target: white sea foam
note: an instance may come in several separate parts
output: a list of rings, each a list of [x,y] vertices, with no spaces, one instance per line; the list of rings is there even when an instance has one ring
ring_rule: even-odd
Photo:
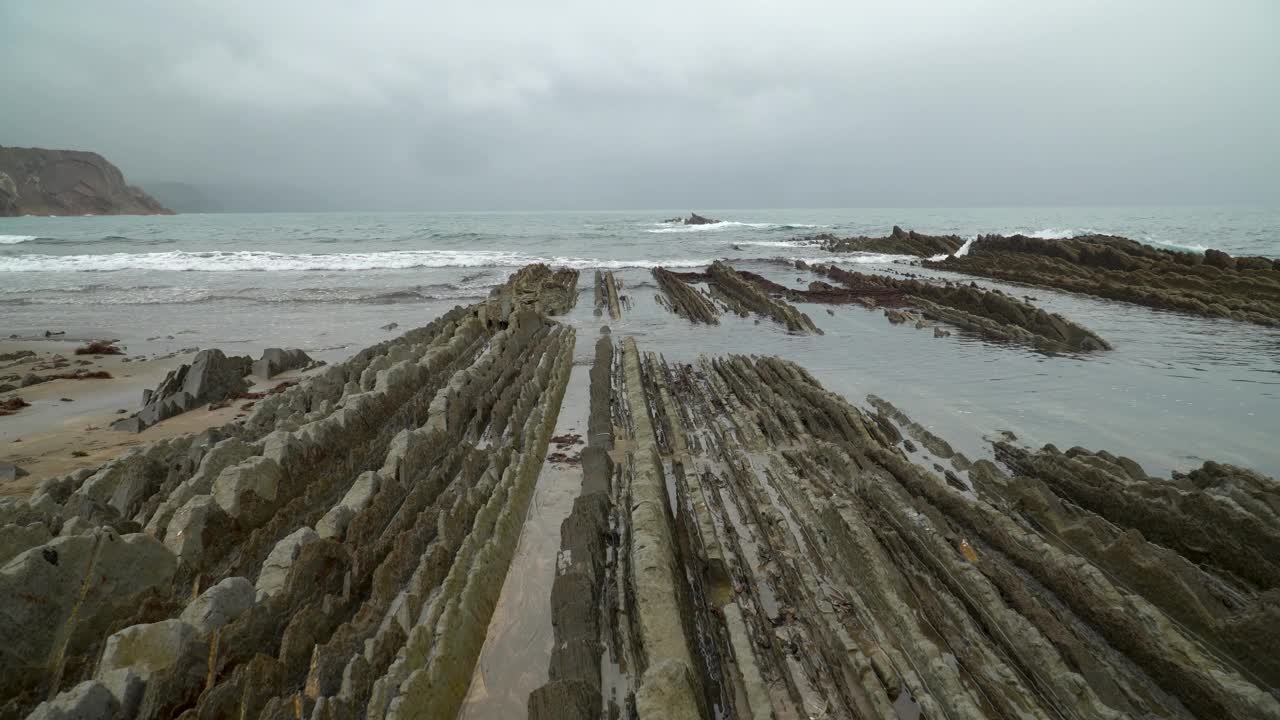
[[[874,253],[856,253],[849,255],[831,255],[796,257],[789,257],[788,260],[793,262],[798,260],[810,263],[835,263],[858,264],[890,264],[900,262],[909,262],[917,260],[916,256]]]
[[[745,246],[778,247],[789,247],[791,248],[813,246],[819,244],[814,242],[794,241],[787,241],[780,240],[776,241],[733,241],[732,245]]]
[[[1094,232],[1092,229],[1068,229],[1048,228],[1026,233],[1028,237],[1044,239],[1069,239],[1077,236],[1090,234]]]
[[[0,245],[16,244],[36,240],[38,236],[20,235],[0,235]]]
[[[1202,253],[1206,251],[1209,246],[1201,244],[1191,244],[1157,240],[1150,238],[1145,238],[1144,242],[1157,246],[1180,250]]]
[[[952,255],[944,253],[933,256],[927,259],[933,262],[940,262],[945,260],[949,257],[962,257],[967,255],[972,245],[976,241],[976,236],[967,239],[957,251]]]
[[[393,251],[362,253],[290,254],[260,251],[122,253],[87,255],[28,255],[0,258],[0,272],[106,272],[128,270],[215,272],[399,270],[421,268],[517,267],[538,262],[581,269],[597,267],[612,268],[668,266],[693,267],[709,264],[711,259],[606,260],[574,257],[541,257],[506,251],[439,251]]]
[[[673,223],[658,223],[661,227],[645,230],[650,233],[681,233],[715,231],[737,228],[771,229],[782,228],[808,229],[820,227],[820,225],[808,224],[780,223],[750,223],[731,221],[723,221],[714,223],[697,225],[677,225]]]

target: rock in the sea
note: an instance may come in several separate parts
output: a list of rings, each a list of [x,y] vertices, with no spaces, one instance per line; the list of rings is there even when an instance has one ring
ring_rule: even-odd
[[[0,216],[35,215],[133,214],[171,214],[171,212],[139,188],[127,184],[120,170],[97,153],[80,151],[34,148],[0,147]]]
[[[304,367],[311,362],[311,358],[301,349],[294,348],[286,350],[279,348],[268,348],[263,353],[262,357],[252,365],[252,374],[262,378],[269,379],[283,372]]]
[[[1035,285],[1202,316],[1226,318],[1268,326],[1280,326],[1280,260],[1257,257],[1234,257],[1220,250],[1207,250],[1203,255],[1157,248],[1118,236],[1090,235],[1051,240],[1019,235],[1008,236],[992,235],[979,237],[964,257],[952,257],[937,263],[925,262],[930,267],[988,277],[998,280]]]
[[[692,214],[681,222],[686,225],[697,225],[716,224],[722,222],[721,220],[705,217],[695,213],[690,213]]]

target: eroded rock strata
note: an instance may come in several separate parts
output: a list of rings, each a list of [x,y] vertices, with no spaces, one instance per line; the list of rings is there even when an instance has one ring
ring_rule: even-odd
[[[823,249],[835,252],[861,252],[929,257],[953,254],[964,244],[964,240],[955,235],[934,236],[922,234],[915,231],[906,231],[895,225],[889,235],[884,237],[857,237],[839,238],[831,234],[822,234],[809,239],[820,242]]]
[[[102,467],[44,481],[29,501],[6,501],[0,508],[5,565],[0,570],[0,715],[20,718],[45,699],[39,715],[65,708],[99,708],[92,717],[452,717],[464,694],[543,459],[572,361],[574,330],[546,318],[573,306],[577,272],[526,267],[482,304],[451,311],[427,326],[366,350],[301,385],[262,400],[243,424],[148,445]]]
[[[1273,326],[1280,325],[1280,260],[1260,257],[1236,257],[1211,249],[1202,254],[1159,249],[1120,237],[1093,235],[1061,240],[992,235],[979,237],[966,255],[927,265],[937,268],[1080,293],[1157,308]]]
[[[621,319],[621,302],[618,291],[618,283],[612,271],[604,271],[596,270],[595,275],[594,291],[595,303],[595,311],[598,316],[607,312],[611,319],[616,320]]]
[[[717,261],[710,265],[705,273],[674,273],[663,270],[672,280],[708,282],[711,298],[730,312],[746,317],[753,313],[767,317],[784,326],[789,331],[798,333],[823,334],[807,315],[791,305],[782,297],[776,297],[753,281],[754,274],[742,273],[723,262]],[[667,301],[670,308],[679,314],[681,309],[702,314],[706,309],[697,307],[697,301],[687,294],[673,295],[660,277],[659,285],[667,294]],[[677,288],[676,293],[682,292]]]
[[[550,602],[547,680],[527,697],[530,718],[1128,718],[1280,718],[1280,668],[1273,651],[1280,622],[1280,487],[1274,479],[1214,462],[1171,479],[1152,478],[1133,461],[1101,452],[994,444],[996,460],[971,461],[883,398],[872,396],[865,412],[826,390],[800,366],[777,358],[732,356],[672,364],[627,338],[602,335],[591,357],[580,493],[562,526]],[[471,683],[569,384],[577,333],[551,316],[568,313],[577,297],[577,272],[530,265],[476,306],[461,307],[260,401],[245,422],[146,445],[101,467],[43,481],[30,499],[0,502],[0,718],[455,718]]]
[[[1110,349],[1110,345],[1090,330],[1055,313],[1051,313],[1002,292],[948,281],[936,282],[847,271],[834,265],[814,265],[805,267],[840,283],[845,289],[866,294],[857,296],[864,304],[879,305],[892,294],[884,291],[897,291],[897,306],[910,306],[928,318],[995,339],[1032,345],[1045,350],[1063,350],[1086,351]]]
[[[593,416],[600,416],[603,360],[612,352],[613,453],[584,479],[584,503],[562,527],[563,561],[552,598],[556,637],[548,684],[530,695],[530,717],[586,718],[985,717],[1177,718],[1280,717],[1271,648],[1277,627],[1272,582],[1277,501],[1275,480],[1210,464],[1165,488],[1130,462],[1103,454],[1001,451],[1014,469],[1010,474],[988,460],[970,464],[936,436],[929,443],[956,471],[923,469],[907,435],[932,437],[883,400],[873,417],[826,391],[798,366],[775,358],[731,357],[670,365],[626,340],[611,350],[598,348],[593,378]],[[1212,542],[1193,529],[1225,526],[1239,527]],[[1143,511],[1141,499],[1154,493],[1156,510]],[[1108,503],[1112,496],[1127,495],[1129,504]]]
[[[701,292],[690,285],[678,274],[661,267],[655,267],[652,272],[660,290],[659,301],[668,309],[693,323],[718,324],[721,312],[712,301]]]

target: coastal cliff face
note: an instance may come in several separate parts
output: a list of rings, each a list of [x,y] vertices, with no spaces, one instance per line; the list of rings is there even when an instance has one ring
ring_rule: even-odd
[[[92,152],[35,148],[0,147],[0,216],[14,216],[28,214],[49,215],[120,214],[173,214],[141,189],[127,184],[121,171],[100,155]]]

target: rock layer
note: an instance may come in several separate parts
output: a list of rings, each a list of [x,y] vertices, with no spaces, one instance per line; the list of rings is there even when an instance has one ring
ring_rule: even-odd
[[[695,323],[719,324],[720,311],[710,299],[684,281],[679,275],[661,267],[655,267],[652,273],[663,294],[659,296],[669,310]]]
[[[1120,237],[1093,235],[1061,240],[1048,240],[1017,235],[1008,237],[994,235],[980,237],[964,257],[952,257],[937,263],[926,263],[931,267],[1068,291],[1202,316],[1226,318],[1270,326],[1280,325],[1280,260],[1260,257],[1233,257],[1220,251],[1208,250],[1203,255],[1155,248]]]
[[[1164,490],[1129,461],[1084,452],[1020,454],[1005,448],[1014,476],[988,461],[971,464],[883,400],[873,417],[827,392],[800,367],[778,359],[733,357],[670,365],[626,339],[611,382],[615,440],[613,483],[595,482],[590,508],[561,527],[568,558],[558,581],[575,589],[552,593],[557,635],[549,683],[530,696],[531,717],[941,717],[964,718],[1280,717],[1270,648],[1277,623],[1271,586],[1277,503],[1275,480],[1211,463]],[[923,438],[956,468],[933,472],[913,463],[904,432]],[[1154,493],[1161,510],[1125,530],[1088,510],[1140,518],[1140,500]],[[1214,545],[1197,532],[1179,537],[1171,528],[1222,527],[1237,527]]]
[[[534,266],[516,274],[484,303],[451,311],[427,326],[372,347],[304,382],[258,402],[249,419],[214,432],[153,443],[100,468],[44,481],[29,501],[3,501],[0,514],[6,544],[22,545],[0,571],[0,611],[6,619],[0,663],[4,717],[21,717],[43,700],[52,701],[43,712],[95,703],[103,718],[132,702],[131,717],[452,717],[464,694],[542,462],[572,362],[574,330],[546,319],[545,311],[567,312],[576,296],[576,273]]]
[[[930,257],[955,253],[964,244],[964,240],[955,235],[935,236],[921,234],[914,231],[906,231],[895,225],[889,235],[884,237],[857,237],[839,238],[830,234],[819,235],[810,239],[820,241],[823,249],[835,252],[862,252]]]
[[[1110,349],[1110,345],[1096,334],[1056,313],[1049,313],[999,291],[945,281],[933,283],[918,279],[902,279],[885,276],[846,271],[833,265],[814,265],[805,267],[841,283],[845,288],[858,292],[879,289],[894,291],[900,294],[897,305],[913,307],[927,318],[998,340],[1023,343],[1045,350],[1093,351]],[[883,302],[885,295],[866,294],[869,301],[863,304],[877,305]]]

